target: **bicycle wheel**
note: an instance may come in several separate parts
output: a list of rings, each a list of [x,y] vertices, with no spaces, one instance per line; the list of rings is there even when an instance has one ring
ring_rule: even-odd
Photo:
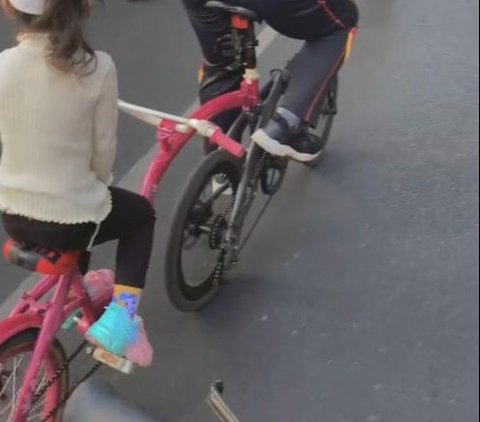
[[[328,91],[324,98],[321,108],[320,116],[314,132],[319,136],[322,147],[321,153],[312,161],[304,163],[304,165],[310,168],[316,168],[323,159],[325,150],[329,140],[335,116],[337,112],[338,81],[338,74],[331,79]]]
[[[0,346],[0,422],[7,422],[10,418],[26,371],[30,362],[33,350],[39,333],[39,329],[29,329],[13,336]],[[34,402],[27,417],[27,421],[42,421],[47,415],[67,393],[68,389],[68,368],[45,392],[45,393],[36,403]],[[39,392],[46,383],[54,376],[58,369],[62,367],[66,359],[66,354],[60,342],[55,339],[40,370],[35,392]],[[59,409],[54,419],[49,417],[48,421],[61,422],[63,409]]]
[[[235,229],[241,232],[248,211],[255,196],[257,183],[264,166],[263,157],[267,154],[257,146],[253,144],[244,162],[221,150],[211,153],[191,175],[177,205],[168,238],[165,268],[166,286],[168,296],[173,305],[178,309],[185,312],[197,311],[210,302],[215,296],[224,278],[224,274],[232,264],[229,258],[227,264],[222,260],[228,252],[224,247],[225,234],[228,230],[233,211],[239,217],[238,209],[234,211],[239,201],[243,201],[242,217],[235,221]],[[262,90],[261,94],[262,102],[261,110],[246,114],[242,113],[233,124],[229,131],[229,136],[239,142],[244,141],[259,124],[263,124],[273,113],[279,99],[284,92],[288,81],[288,75],[280,70],[272,71],[272,78]],[[239,239],[234,239],[239,246],[245,243]],[[220,190],[211,186],[221,186]],[[194,263],[189,265],[189,259]]]
[[[241,162],[223,150],[218,150],[210,154],[190,176],[174,212],[174,217],[168,238],[165,270],[167,294],[172,304],[178,309],[185,312],[192,312],[200,309],[213,299],[219,288],[221,280],[218,279],[218,262],[223,236],[227,228],[230,214],[241,175]]]

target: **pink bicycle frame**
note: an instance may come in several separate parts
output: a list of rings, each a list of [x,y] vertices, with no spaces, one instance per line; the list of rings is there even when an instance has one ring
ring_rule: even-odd
[[[68,317],[81,310],[82,316],[79,325],[79,329],[83,335],[86,330],[100,315],[104,306],[111,300],[112,291],[106,291],[92,300],[88,295],[82,283],[82,276],[76,271],[64,276],[48,276],[23,295],[6,320],[0,322],[0,345],[17,334],[31,328],[39,329],[39,334],[15,407],[12,422],[24,422],[29,412],[35,390],[38,373],[56,334]],[[239,90],[218,97],[198,108],[188,119],[184,119],[158,112],[157,116],[168,116],[172,118],[161,118],[158,124],[156,136],[159,144],[159,150],[147,172],[140,193],[152,202],[158,185],[169,166],[180,151],[196,133],[196,129],[203,123],[203,127],[208,129],[204,135],[209,137],[210,141],[238,157],[242,157],[246,151],[239,143],[225,135],[221,130],[207,121],[213,117],[225,111],[239,108],[248,110],[258,105],[260,98],[259,82],[257,72],[253,70],[248,70]],[[52,299],[43,301],[54,288]],[[56,403],[51,403],[52,409]]]
[[[163,176],[173,160],[180,151],[189,141],[195,134],[195,130],[188,133],[181,133],[176,130],[178,122],[168,119],[163,119],[158,126],[157,133],[157,138],[159,145],[159,151],[150,166],[143,183],[141,190],[142,195],[151,201],[153,200],[157,187]],[[213,117],[225,111],[236,109],[248,110],[258,105],[260,98],[259,82],[255,72],[251,71],[251,75],[243,80],[240,90],[225,94],[210,101],[196,110],[190,117],[190,119],[201,120],[209,120]],[[244,148],[235,141],[223,134],[219,128],[210,138],[210,141],[238,157],[242,157],[245,152]]]

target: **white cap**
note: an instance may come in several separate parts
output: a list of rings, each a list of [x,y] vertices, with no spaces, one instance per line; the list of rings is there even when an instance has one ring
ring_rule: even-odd
[[[8,0],[13,7],[17,10],[21,12],[33,15],[37,15],[39,16],[43,14],[45,6],[46,0]]]

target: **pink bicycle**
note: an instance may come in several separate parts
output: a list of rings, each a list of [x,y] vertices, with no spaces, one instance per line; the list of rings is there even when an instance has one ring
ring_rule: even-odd
[[[281,70],[273,71],[271,79],[260,93],[255,51],[256,41],[254,23],[258,19],[253,12],[214,1],[208,6],[219,8],[232,15],[232,25],[237,63],[245,68],[244,80],[239,90],[219,97],[198,108],[188,119],[120,101],[119,106],[125,112],[140,120],[157,128],[156,136],[159,149],[144,178],[141,193],[152,202],[162,177],[178,153],[197,133],[222,149],[209,155],[200,168],[201,178],[189,182],[173,225],[170,240],[173,256],[167,257],[167,290],[173,303],[182,310],[198,309],[210,300],[218,288],[224,272],[235,261],[240,249],[240,230],[260,182],[265,193],[271,195],[278,190],[286,170],[286,162],[267,155],[254,145],[249,146],[247,158],[243,160],[245,149],[240,142],[243,136],[265,122],[272,114],[278,101],[288,85],[288,72]],[[4,245],[4,254],[8,262],[46,276],[29,291],[25,293],[6,319],[0,322],[0,421],[20,422],[29,421],[61,421],[64,405],[77,386],[93,374],[103,363],[128,374],[133,368],[122,358],[110,355],[97,348],[92,355],[98,361],[70,387],[69,382],[69,368],[76,357],[84,350],[93,352],[85,340],[68,357],[58,337],[61,327],[68,328],[76,326],[82,338],[87,329],[98,317],[111,299],[113,283],[98,285],[90,279],[88,284],[78,271],[77,262],[81,252],[48,250],[41,245],[19,244],[11,240]],[[206,235],[212,251],[221,251],[213,272],[202,284],[195,286],[188,285],[179,270],[181,262],[179,255],[191,238],[195,240]],[[209,121],[224,111],[241,109],[242,113],[227,135]],[[224,176],[222,180],[213,180],[221,187],[200,207],[194,208],[203,187],[215,175]],[[223,420],[235,420],[217,393],[209,403]],[[336,83],[329,91],[327,121],[324,134],[328,139],[336,96]],[[227,198],[228,205],[218,215],[204,214],[219,197]]]

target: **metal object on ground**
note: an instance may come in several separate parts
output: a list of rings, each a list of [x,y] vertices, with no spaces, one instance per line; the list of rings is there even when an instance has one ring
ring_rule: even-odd
[[[212,384],[209,395],[207,399],[207,403],[212,410],[216,415],[222,422],[239,422],[239,420],[225,402],[222,396],[224,389],[224,385],[222,381],[217,381]]]

